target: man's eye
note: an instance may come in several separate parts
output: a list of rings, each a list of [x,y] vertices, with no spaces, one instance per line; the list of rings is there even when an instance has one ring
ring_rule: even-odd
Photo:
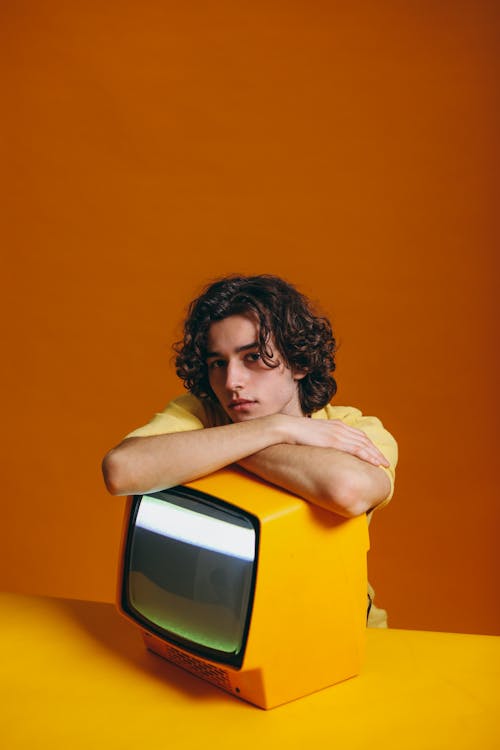
[[[247,355],[247,359],[252,362],[255,362],[261,359],[261,356],[259,352],[252,352],[254,353],[250,353]]]
[[[216,369],[223,367],[225,363],[224,360],[213,360],[208,364],[208,368],[211,370]]]

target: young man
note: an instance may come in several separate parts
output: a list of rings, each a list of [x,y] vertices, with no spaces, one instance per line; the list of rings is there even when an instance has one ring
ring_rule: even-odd
[[[397,453],[396,442],[375,417],[363,417],[360,411],[351,407],[332,406],[329,402],[337,390],[333,373],[335,344],[329,321],[315,314],[309,301],[290,284],[275,276],[229,276],[210,285],[190,306],[184,328],[184,339],[175,346],[177,371],[189,393],[171,402],[145,426],[131,433],[104,457],[103,472],[108,491],[116,495],[150,492],[191,481],[235,462],[258,476],[346,518],[368,513],[386,503],[392,498]],[[368,625],[385,627],[385,612],[372,607]]]

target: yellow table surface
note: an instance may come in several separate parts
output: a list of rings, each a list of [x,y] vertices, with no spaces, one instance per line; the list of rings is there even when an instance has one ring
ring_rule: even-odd
[[[369,630],[365,668],[360,676],[272,710],[264,711],[243,702],[147,652],[138,631],[115,612],[113,605],[0,593],[1,650],[0,659],[1,684],[0,743],[4,748],[135,748],[139,750],[162,748],[287,748],[370,748],[481,750],[500,749],[499,691],[500,681],[500,637],[396,630]]]

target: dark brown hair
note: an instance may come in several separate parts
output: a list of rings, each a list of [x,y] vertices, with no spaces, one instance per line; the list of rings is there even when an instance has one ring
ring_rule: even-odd
[[[276,367],[279,363],[272,355],[269,342],[272,338],[283,361],[290,369],[306,373],[305,377],[298,381],[300,404],[304,414],[309,414],[322,408],[330,401],[337,389],[332,373],[335,369],[335,342],[329,320],[315,314],[309,300],[292,285],[278,277],[270,275],[246,276],[235,275],[222,278],[209,285],[190,305],[184,327],[184,338],[174,345],[176,355],[176,371],[187,389],[199,398],[207,398],[217,402],[209,383],[206,355],[207,336],[211,323],[239,314],[253,314],[258,321],[260,350],[263,361],[268,367]]]

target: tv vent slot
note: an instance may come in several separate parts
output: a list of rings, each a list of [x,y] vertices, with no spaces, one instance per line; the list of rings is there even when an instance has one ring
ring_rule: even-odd
[[[212,665],[206,663],[181,652],[170,646],[165,644],[165,654],[166,658],[181,667],[202,678],[207,680],[220,687],[227,690],[231,690],[231,686],[228,677],[227,673],[223,670]]]

